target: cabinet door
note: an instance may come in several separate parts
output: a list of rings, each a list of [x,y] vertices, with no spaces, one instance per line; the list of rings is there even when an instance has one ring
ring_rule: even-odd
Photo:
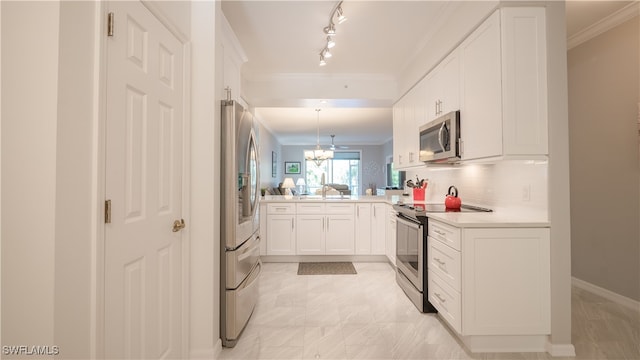
[[[465,160],[502,155],[503,144],[502,113],[501,54],[500,23],[499,10],[492,15],[464,41],[459,48],[461,60],[461,88],[460,111],[462,150],[462,159]]]
[[[514,8],[502,8],[503,70],[504,76],[502,94],[504,101],[503,113],[504,119],[504,152],[508,155],[544,155],[548,153],[547,84],[547,70],[545,8]]]
[[[373,212],[371,219],[371,254],[376,255],[385,255],[386,251],[386,242],[387,208],[387,204],[373,204],[372,207]]]
[[[418,164],[418,149],[419,145],[418,143],[419,135],[415,119],[416,98],[417,98],[415,91],[410,91],[406,96],[405,94],[406,100],[404,103],[403,118],[403,132],[404,136],[399,140],[404,143],[403,161],[406,162],[407,166],[414,166]]]
[[[463,229],[462,260],[463,335],[538,335],[550,333],[550,249],[549,228],[523,228],[519,229]]]
[[[455,111],[459,109],[460,69],[460,61],[458,53],[458,49],[456,49],[442,61],[438,67],[437,81],[437,85],[439,89],[439,116],[443,115],[451,111]]]
[[[326,220],[324,215],[297,215],[296,224],[296,240],[297,238],[296,253],[299,255],[323,255],[325,252],[325,240],[324,242],[325,226]]]
[[[260,226],[259,230],[260,240],[260,255],[267,255],[267,208],[266,204],[261,203],[259,207],[259,214]]]
[[[388,210],[388,217],[389,217],[387,238],[386,245],[386,253],[387,257],[391,263],[395,266],[396,262],[396,225],[397,227],[396,218],[396,213],[389,205]]]
[[[295,215],[268,215],[267,218],[268,225],[267,226],[267,255],[295,255]]]
[[[356,206],[355,231],[355,253],[359,255],[367,255],[371,254],[372,242],[372,222],[371,213],[372,211],[370,203],[358,203]]]
[[[404,136],[404,111],[403,104],[405,100],[401,99],[394,105],[393,110],[393,156],[394,168],[399,169],[404,168],[407,164],[402,161],[405,160],[402,155],[404,151],[404,144],[402,140]]]
[[[342,255],[353,255],[355,252],[355,240],[354,217],[353,215],[326,215],[327,220],[325,238],[325,254]]]

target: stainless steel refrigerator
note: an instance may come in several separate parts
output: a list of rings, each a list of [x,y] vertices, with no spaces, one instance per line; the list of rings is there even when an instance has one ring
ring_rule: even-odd
[[[254,127],[256,126],[252,114],[235,101],[226,99],[222,102],[221,145],[221,283],[221,338],[224,347],[234,347],[242,331],[248,322],[258,300],[259,277],[261,272],[258,206],[259,198],[259,156]]]

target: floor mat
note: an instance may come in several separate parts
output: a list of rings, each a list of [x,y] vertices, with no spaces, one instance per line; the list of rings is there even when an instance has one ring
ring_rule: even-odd
[[[357,274],[355,268],[351,262],[303,262],[299,263],[297,275],[336,275],[353,274]]]

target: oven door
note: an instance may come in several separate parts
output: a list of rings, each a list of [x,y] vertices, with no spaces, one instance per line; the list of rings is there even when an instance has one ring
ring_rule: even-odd
[[[424,262],[423,255],[423,242],[424,228],[422,224],[398,214],[396,232],[397,236],[396,251],[396,263],[398,270],[402,272],[407,279],[413,284],[415,288],[421,292],[423,291]]]

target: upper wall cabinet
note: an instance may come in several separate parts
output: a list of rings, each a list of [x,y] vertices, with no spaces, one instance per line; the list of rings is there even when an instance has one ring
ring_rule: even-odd
[[[467,160],[499,156],[544,155],[548,153],[547,142],[546,38],[544,16],[544,8],[503,8],[493,14],[464,41],[459,48],[461,61],[461,87],[460,102],[462,137],[462,159]]]
[[[437,66],[420,82],[425,82],[426,92],[425,107],[427,116],[420,121],[419,126],[423,125],[451,111],[458,110],[459,106],[460,88],[460,63],[458,53],[458,48],[450,54]]]
[[[223,58],[223,75],[222,90],[229,88],[231,91],[231,99],[239,101],[241,98],[241,65],[248,60],[240,44],[240,43],[224,15],[221,15],[222,21],[222,42],[219,48],[221,50]],[[222,93],[226,96],[225,92]]]
[[[419,152],[418,127],[450,111],[460,110],[461,128],[461,160],[467,160],[506,157],[528,157],[548,154],[545,9],[528,7],[498,9],[471,34],[407,94],[396,105],[411,104],[411,116],[407,116],[404,105],[394,110],[394,163],[399,169],[423,164],[407,161],[410,154],[406,147],[411,142],[412,151]],[[396,116],[403,117],[402,121],[396,121]],[[400,149],[402,153],[396,152],[396,143]],[[413,117],[413,121],[405,121],[409,117]]]
[[[503,79],[502,83],[503,111],[503,138],[504,154],[512,155],[548,154],[547,65],[545,8],[503,8],[501,12],[502,28],[502,69]]]

